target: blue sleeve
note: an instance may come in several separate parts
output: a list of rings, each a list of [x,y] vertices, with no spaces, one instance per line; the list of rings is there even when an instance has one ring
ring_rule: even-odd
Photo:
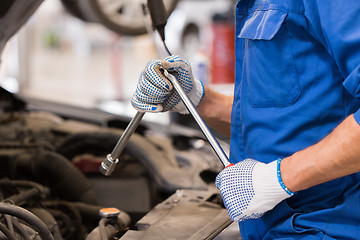
[[[354,118],[359,125],[360,125],[360,110],[358,110],[354,113],[353,117],[354,115]]]
[[[319,41],[323,44],[336,63],[343,78],[343,85],[348,92],[353,96],[360,99],[360,1],[348,0],[337,1],[335,0],[304,0],[305,9],[305,14],[309,23],[309,28],[313,31],[313,35],[317,37]],[[354,116],[357,122],[360,124],[360,114],[358,109]]]

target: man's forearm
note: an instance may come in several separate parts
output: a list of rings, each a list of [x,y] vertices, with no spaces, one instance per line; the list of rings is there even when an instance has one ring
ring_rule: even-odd
[[[208,125],[215,129],[220,133],[227,137],[230,137],[230,129],[231,113],[233,98],[232,96],[227,96],[219,93],[209,88],[205,87],[205,92],[203,98],[197,108],[199,112]]]
[[[360,127],[352,115],[344,120],[334,131],[318,143],[314,145],[296,153],[289,157],[284,159],[281,163],[281,175],[284,183],[290,191],[294,192],[306,189],[313,186],[341,177],[360,171]]]

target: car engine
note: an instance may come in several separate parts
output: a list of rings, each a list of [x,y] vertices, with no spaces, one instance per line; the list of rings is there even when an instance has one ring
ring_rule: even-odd
[[[163,127],[143,124],[131,138],[120,158],[120,162],[112,176],[106,177],[99,173],[99,167],[106,154],[110,152],[123,132],[121,126],[127,122],[104,113],[106,117],[93,111],[93,119],[83,114],[69,114],[71,107],[67,106],[67,115],[56,114],[56,109],[61,109],[42,102],[29,103],[1,88],[0,145],[0,159],[2,166],[0,172],[0,190],[1,202],[0,239],[47,239],[43,224],[48,227],[54,239],[147,239],[146,235],[157,235],[159,227],[163,236],[168,236],[175,230],[165,225],[170,221],[189,236],[199,231],[198,227],[211,223],[211,218],[221,218],[214,221],[219,232],[230,223],[214,184],[215,175],[223,168],[209,145],[203,140],[198,130],[178,126],[176,130],[170,130]],[[117,208],[115,215],[101,214],[103,208]],[[195,228],[188,233],[187,227]],[[80,113],[79,109],[75,109],[73,113]]]

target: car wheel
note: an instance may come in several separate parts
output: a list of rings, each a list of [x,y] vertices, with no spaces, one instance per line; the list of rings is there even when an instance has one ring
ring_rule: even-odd
[[[143,16],[143,6],[145,6],[147,2],[146,0],[77,0],[78,6],[83,14],[87,21],[100,23],[109,29],[117,33],[127,35],[138,35],[146,33],[146,29]],[[178,0],[163,0],[166,9],[169,16],[177,4]]]

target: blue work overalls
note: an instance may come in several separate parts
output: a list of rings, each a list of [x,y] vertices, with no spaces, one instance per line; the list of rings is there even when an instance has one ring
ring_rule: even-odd
[[[269,162],[286,157],[319,141],[327,135],[347,116],[354,113],[355,119],[359,122],[360,90],[360,0],[239,0],[236,7],[236,76],[232,120],[230,161],[235,163],[249,157],[264,162]],[[259,219],[239,223],[242,240],[262,239],[360,239],[360,174],[357,173],[302,191],[285,201]]]

